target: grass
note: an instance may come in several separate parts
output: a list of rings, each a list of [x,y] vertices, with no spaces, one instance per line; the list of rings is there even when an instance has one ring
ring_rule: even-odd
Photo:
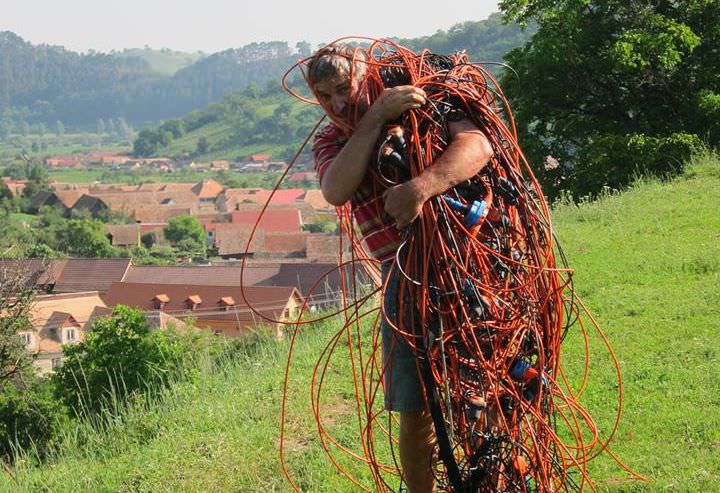
[[[576,289],[598,319],[619,358],[624,377],[625,407],[622,424],[611,449],[633,469],[654,479],[649,483],[633,481],[605,454],[591,464],[591,473],[601,493],[720,492],[720,225],[720,161],[708,155],[695,161],[684,175],[670,182],[646,181],[621,194],[609,194],[595,201],[578,205],[557,205],[554,215],[555,227],[575,272]],[[41,492],[285,492],[291,490],[280,473],[278,454],[279,410],[288,340],[278,344],[265,339],[227,364],[223,372],[202,372],[196,382],[176,384],[160,401],[135,405],[102,431],[80,424],[80,432],[69,432],[56,460],[41,467],[20,463],[13,474],[0,477],[0,491]],[[296,481],[307,492],[345,492],[358,491],[333,469],[321,449],[308,404],[309,375],[325,344],[338,327],[336,320],[305,329],[299,341],[293,368],[289,415],[289,458]],[[357,444],[352,423],[354,389],[349,376],[348,344],[340,344],[331,366],[324,415],[344,444]],[[581,401],[594,415],[602,432],[608,432],[614,417],[614,399],[617,393],[612,367],[598,337],[591,337],[592,360],[591,382]],[[575,376],[582,363],[581,336],[575,328],[565,340],[563,362]],[[352,469],[362,477],[365,469],[356,463]]]

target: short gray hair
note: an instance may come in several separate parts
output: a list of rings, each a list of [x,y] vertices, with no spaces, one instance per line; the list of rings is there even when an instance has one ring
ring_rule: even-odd
[[[367,59],[365,52],[347,44],[341,43],[335,43],[322,48],[315,53],[308,64],[308,82],[311,86],[317,83],[331,78],[337,75],[342,75],[349,74],[351,70],[351,61],[355,59],[353,72],[356,78],[362,77],[366,71],[366,63],[364,63]]]

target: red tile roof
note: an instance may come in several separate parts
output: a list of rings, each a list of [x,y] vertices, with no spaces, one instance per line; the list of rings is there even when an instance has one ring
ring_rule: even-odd
[[[288,208],[286,209],[267,209],[260,217],[261,211],[233,211],[231,219],[233,224],[243,224],[253,227],[259,220],[259,228],[263,229],[266,233],[273,233],[277,232],[292,233],[300,232],[302,229],[302,223],[299,210],[294,208]]]
[[[203,199],[213,199],[223,192],[225,187],[216,181],[209,179],[203,179],[192,187],[192,191],[198,198]]]
[[[122,279],[130,264],[130,259],[65,259],[65,263],[54,288],[54,293],[65,293],[87,291],[95,291],[106,292],[112,283]]]
[[[202,321],[211,326],[213,320],[232,322],[241,328],[269,324],[251,310],[249,306],[253,307],[265,317],[275,320],[281,319],[284,310],[290,301],[301,302],[302,298],[294,287],[245,287],[243,291],[237,286],[225,286],[134,283],[133,283],[115,282],[106,297],[107,306],[123,304],[146,310],[155,310],[154,297],[159,293],[167,294],[169,300],[162,310],[176,317],[191,316],[197,319],[198,323]],[[187,308],[186,300],[193,295],[200,296],[206,306],[192,311]],[[237,303],[227,311],[222,302],[223,298],[232,297]]]
[[[241,265],[185,266],[143,266],[131,265],[128,270],[123,280],[127,282],[140,282],[162,284],[178,284],[195,285],[202,284],[222,286],[240,286],[241,282],[247,286],[263,283],[277,275],[282,265],[277,263],[257,264],[246,264],[241,276]]]

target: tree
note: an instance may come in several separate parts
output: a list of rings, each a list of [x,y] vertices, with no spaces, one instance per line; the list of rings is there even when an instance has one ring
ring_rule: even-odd
[[[32,326],[30,318],[30,311],[36,292],[36,282],[45,270],[46,265],[29,273],[22,262],[16,263],[7,263],[0,267],[0,391],[12,379],[29,370],[30,366],[30,359],[26,351],[24,341],[18,336],[19,332],[30,330]]]
[[[98,135],[102,135],[106,133],[106,128],[104,120],[101,118],[99,118],[96,123],[96,132]]]
[[[720,142],[719,128],[710,124],[720,106],[720,87],[715,76],[720,72],[720,32],[716,29],[720,14],[720,3],[701,0],[678,2],[644,0],[592,2],[533,0],[504,0],[500,5],[510,19],[520,21],[537,20],[538,30],[526,46],[512,51],[506,59],[519,76],[506,72],[501,81],[515,113],[522,145],[549,192],[565,187],[578,195],[597,192],[602,186],[623,187],[637,174],[673,174],[682,169],[682,163],[702,146],[702,139],[716,145]],[[545,156],[553,156],[560,165],[542,167]]]
[[[177,216],[169,219],[168,224],[164,230],[165,237],[174,244],[180,253],[193,256],[204,256],[206,249],[206,235],[202,226],[196,217],[192,216]]]
[[[197,142],[195,154],[198,155],[202,155],[207,153],[209,149],[209,144],[206,137],[205,136],[201,136],[198,140]]]
[[[112,257],[116,252],[105,234],[104,225],[101,221],[86,219],[71,219],[66,222],[64,226],[57,232],[58,238],[57,242],[59,250],[75,255],[83,257]]]
[[[62,121],[61,120],[57,120],[55,126],[55,132],[57,136],[63,136],[65,133],[65,127]]]

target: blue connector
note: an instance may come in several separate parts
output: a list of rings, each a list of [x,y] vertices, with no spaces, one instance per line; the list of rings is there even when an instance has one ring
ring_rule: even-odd
[[[483,218],[487,205],[485,201],[474,201],[470,207],[461,202],[446,195],[443,195],[443,198],[450,207],[452,209],[459,212],[464,213],[464,218],[463,222],[465,226],[470,227],[474,226],[480,223]]]

